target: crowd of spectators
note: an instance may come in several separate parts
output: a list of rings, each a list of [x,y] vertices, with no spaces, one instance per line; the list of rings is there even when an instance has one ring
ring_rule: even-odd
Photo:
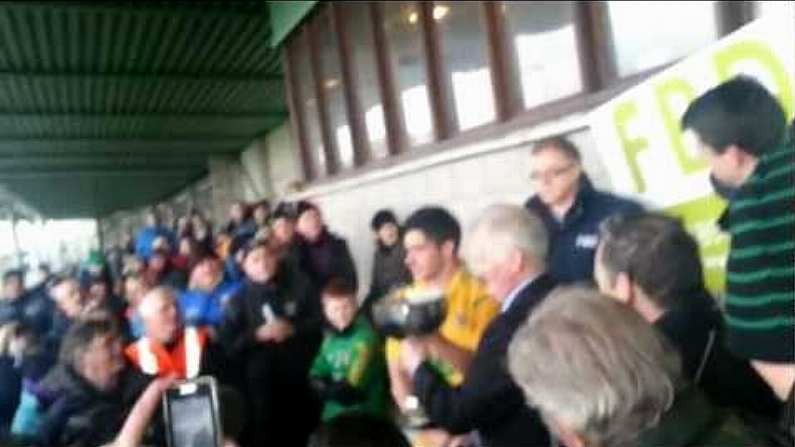
[[[10,270],[3,274],[0,301],[0,444],[52,446],[165,445],[165,429],[159,401],[165,389],[176,382],[209,375],[218,382],[225,444],[244,446],[565,446],[570,447],[792,445],[795,366],[795,148],[782,106],[760,83],[739,76],[716,87],[692,102],[682,118],[682,130],[693,133],[710,168],[712,185],[729,205],[718,223],[731,237],[724,294],[716,297],[707,290],[697,242],[678,218],[646,210],[639,202],[594,188],[586,174],[578,148],[562,136],[539,141],[529,151],[533,195],[525,203],[488,206],[465,231],[453,212],[440,205],[421,206],[401,221],[386,207],[370,218],[374,248],[370,284],[362,285],[346,240],[327,228],[320,206],[310,201],[233,203],[227,224],[214,226],[197,209],[168,223],[154,210],[147,213],[145,226],[121,245],[92,253],[75,271],[52,273],[45,264],[32,271]],[[393,300],[419,306],[434,293],[443,301],[444,314],[430,333],[385,334],[375,310]],[[25,275],[36,278],[26,290]]]

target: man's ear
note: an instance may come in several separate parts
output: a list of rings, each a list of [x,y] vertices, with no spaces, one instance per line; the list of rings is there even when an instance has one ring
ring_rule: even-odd
[[[443,255],[446,259],[450,260],[455,259],[456,255],[456,248],[455,243],[451,240],[447,240],[442,243],[440,247]]]
[[[552,426],[551,429],[560,440],[566,447],[586,447],[585,440],[578,434],[564,425],[556,421],[550,421]]]
[[[509,268],[512,273],[518,273],[522,271],[531,261],[525,258],[523,254],[519,249],[513,248],[510,252],[507,259]]]
[[[621,272],[616,275],[614,283],[614,294],[616,299],[627,305],[631,304],[634,297],[634,287],[629,274],[625,272]]]
[[[738,167],[743,164],[748,154],[735,144],[733,144],[726,147],[724,151],[720,156],[727,160],[731,163],[732,167]]]

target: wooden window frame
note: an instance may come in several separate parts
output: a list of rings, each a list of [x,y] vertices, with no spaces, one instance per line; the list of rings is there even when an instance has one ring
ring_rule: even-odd
[[[454,95],[444,59],[442,55],[441,39],[439,28],[433,16],[435,5],[434,1],[421,1],[415,3],[419,13],[419,21],[424,52],[427,86],[433,126],[434,142],[439,142],[450,138],[458,132],[459,126],[455,111]]]
[[[322,143],[325,156],[325,176],[334,176],[340,172],[340,161],[339,152],[330,123],[326,91],[324,84],[322,58],[320,52],[320,32],[323,20],[327,20],[331,24],[330,10],[323,9],[304,27],[304,32],[307,36],[309,45],[310,65],[314,81],[314,88],[316,96]],[[328,4],[322,6],[327,9]]]
[[[298,84],[297,79],[297,75],[294,70],[295,65],[295,49],[292,43],[294,38],[301,38],[302,33],[299,33],[284,46],[282,53],[282,57],[285,74],[285,91],[290,123],[290,129],[292,138],[296,143],[299,150],[299,157],[304,181],[309,182],[317,179],[316,168],[309,146],[306,127],[305,111],[303,106],[303,102],[300,92],[300,88],[295,88]]]
[[[627,76],[619,77],[611,43],[611,32],[606,3],[596,1],[574,2],[574,23],[583,87],[580,92],[527,109],[523,107],[518,69],[511,40],[500,11],[504,1],[482,1],[480,14],[486,35],[487,53],[497,120],[462,131],[458,130],[452,86],[445,70],[438,26],[433,18],[434,2],[415,2],[419,17],[434,135],[434,141],[408,148],[408,137],[387,38],[383,25],[383,9],[379,2],[363,2],[362,7],[368,7],[374,47],[379,93],[383,108],[389,157],[373,161],[360,99],[349,35],[344,25],[348,15],[340,5],[329,5],[306,24],[300,32],[307,40],[316,93],[328,175],[319,176],[306,135],[306,121],[300,95],[295,87],[297,76],[289,66],[295,62],[293,51],[286,50],[284,59],[291,126],[300,150],[305,176],[316,186],[358,176],[376,169],[382,169],[442,151],[488,139],[559,117],[588,110],[675,64],[676,60]],[[317,47],[317,22],[324,19],[331,20],[331,28],[338,36],[340,64],[349,122],[354,143],[355,164],[352,169],[340,170],[337,147],[327,122],[326,100],[321,78],[322,70]],[[749,1],[734,2],[716,2],[715,9],[719,37],[723,37],[753,19],[753,4]]]
[[[337,34],[338,52],[341,74],[341,86],[345,98],[346,110],[352,141],[354,160],[354,168],[364,166],[371,158],[371,150],[359,93],[359,84],[357,79],[351,42],[347,24],[349,16],[340,3],[332,2],[329,6],[331,13],[331,31]]]

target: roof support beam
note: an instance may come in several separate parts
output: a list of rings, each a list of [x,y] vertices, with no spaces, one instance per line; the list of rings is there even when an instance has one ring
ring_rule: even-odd
[[[0,181],[5,183],[10,181],[37,178],[52,178],[52,182],[63,182],[71,185],[76,178],[78,182],[98,178],[125,178],[129,177],[155,180],[163,178],[174,179],[190,179],[205,171],[180,169],[165,170],[151,166],[149,171],[122,169],[104,169],[100,170],[88,167],[82,170],[53,171],[39,170],[20,170],[16,171],[6,170],[0,170]],[[112,197],[117,191],[111,189],[103,191],[104,195]],[[124,192],[128,195],[136,193]],[[61,204],[68,207],[68,204]]]
[[[193,17],[222,16],[238,19],[255,19],[265,21],[268,17],[269,9],[264,2],[259,3],[262,9],[248,8],[219,7],[218,3],[224,2],[207,2],[207,6],[200,3],[191,7],[184,7],[184,3],[177,2],[173,7],[166,2],[160,2],[159,5],[143,4],[130,7],[110,5],[98,2],[93,4],[88,2],[36,1],[23,1],[21,2],[2,2],[2,9],[31,10],[39,10],[43,8],[56,11],[88,13],[129,13],[149,15],[160,15],[186,17]]]
[[[237,154],[238,150],[220,151],[170,152],[144,150],[131,152],[95,151],[90,150],[74,151],[26,151],[22,150],[12,151],[4,151],[0,150],[0,161],[15,161],[21,163],[33,161],[44,161],[49,162],[60,160],[78,161],[85,160],[89,161],[94,160],[164,160],[168,161],[175,160],[193,160],[202,159],[206,157],[230,154]]]
[[[21,111],[17,110],[0,109],[0,118],[21,118],[21,119],[46,117],[55,119],[62,118],[110,118],[143,119],[149,118],[168,119],[190,118],[195,119],[248,119],[266,117],[286,117],[288,111],[281,109],[276,109],[248,112],[236,112],[232,113],[222,112],[196,112],[128,111],[119,113],[107,112],[66,112],[62,110]]]
[[[130,81],[151,81],[164,82],[175,81],[234,82],[257,82],[264,83],[273,82],[280,83],[284,80],[282,75],[264,74],[222,73],[149,73],[133,73],[129,72],[119,73],[79,72],[55,72],[33,71],[0,71],[0,82],[15,78],[22,78],[32,81],[56,81],[60,82],[72,80],[84,80],[88,79]]]
[[[105,169],[101,170],[91,169],[86,169],[82,170],[65,170],[61,171],[51,170],[29,170],[25,171],[17,170],[0,170],[0,180],[10,180],[36,178],[56,178],[61,177],[65,178],[84,177],[130,177],[153,178],[191,178],[197,174],[197,170],[173,169],[141,170],[117,169]]]
[[[145,143],[180,144],[195,144],[199,145],[208,143],[215,144],[221,143],[234,145],[249,142],[252,138],[247,136],[231,138],[227,136],[203,136],[195,138],[181,138],[177,137],[173,138],[163,137],[110,137],[96,138],[85,136],[68,136],[56,138],[44,138],[33,136],[29,137],[0,137],[0,144],[7,143],[30,142],[39,142],[48,144],[52,144],[64,142],[69,143],[79,142],[83,143],[98,144],[105,142],[115,144],[122,142],[137,144]]]

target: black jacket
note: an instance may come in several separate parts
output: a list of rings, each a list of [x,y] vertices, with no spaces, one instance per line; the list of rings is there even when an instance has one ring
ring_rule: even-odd
[[[0,436],[10,426],[17,408],[19,402],[21,389],[22,373],[14,358],[9,356],[2,355],[0,358]]]
[[[671,309],[655,322],[655,326],[671,341],[681,355],[683,371],[688,378],[699,386],[713,404],[752,413],[774,421],[779,413],[781,405],[770,388],[746,360],[735,357],[727,348],[722,316],[714,300],[705,292],[692,294],[688,301],[690,305],[685,309]]]
[[[548,434],[538,414],[526,405],[524,395],[507,371],[506,362],[507,348],[516,330],[526,319],[536,305],[542,301],[555,285],[549,276],[542,275],[520,291],[509,308],[492,321],[484,333],[464,381],[458,388],[452,388],[424,362],[413,376],[415,392],[430,420],[453,433],[464,433],[474,429],[478,431],[484,444],[488,446],[549,446]]]
[[[50,327],[55,309],[55,305],[44,287],[38,287],[13,300],[0,299],[0,325],[13,321],[17,321],[30,327],[39,336],[46,334]]]
[[[126,417],[132,407],[149,382],[148,378],[130,369],[123,372],[116,390],[111,392],[101,392],[69,368],[57,366],[44,380],[42,385],[53,398],[52,403],[46,408],[40,429],[40,445],[55,446],[78,446],[93,447],[107,444],[115,438],[123,425]]]
[[[244,433],[245,445],[306,445],[306,437],[319,417],[319,404],[312,401],[307,373],[320,345],[322,334],[321,314],[319,299],[306,275],[283,261],[275,278],[265,285],[246,281],[242,289],[230,300],[218,333],[219,340],[232,360],[229,367],[238,373],[233,380],[238,388],[248,399],[247,428]],[[256,330],[266,322],[272,312],[273,317],[285,318],[293,324],[296,333],[281,343],[256,341]]]
[[[300,267],[312,280],[316,288],[321,292],[329,280],[336,277],[344,280],[357,287],[357,276],[354,262],[345,240],[331,233],[324,229],[318,240],[313,242],[301,239],[301,254]]]
[[[397,243],[390,247],[384,246],[379,242],[374,254],[371,278],[370,288],[363,305],[363,313],[369,316],[372,305],[395,287],[411,282],[411,275],[405,264],[405,251],[401,244]]]
[[[268,284],[259,284],[246,280],[240,291],[230,299],[224,314],[224,318],[218,332],[219,341],[231,356],[244,355],[248,351],[259,348],[261,344],[256,341],[255,333],[261,325],[267,323],[264,308],[267,304],[274,316],[287,319],[295,326],[296,334],[291,338],[297,341],[316,340],[322,338],[322,318],[319,298],[311,283],[303,273],[291,267],[288,263],[282,262],[275,277]]]

